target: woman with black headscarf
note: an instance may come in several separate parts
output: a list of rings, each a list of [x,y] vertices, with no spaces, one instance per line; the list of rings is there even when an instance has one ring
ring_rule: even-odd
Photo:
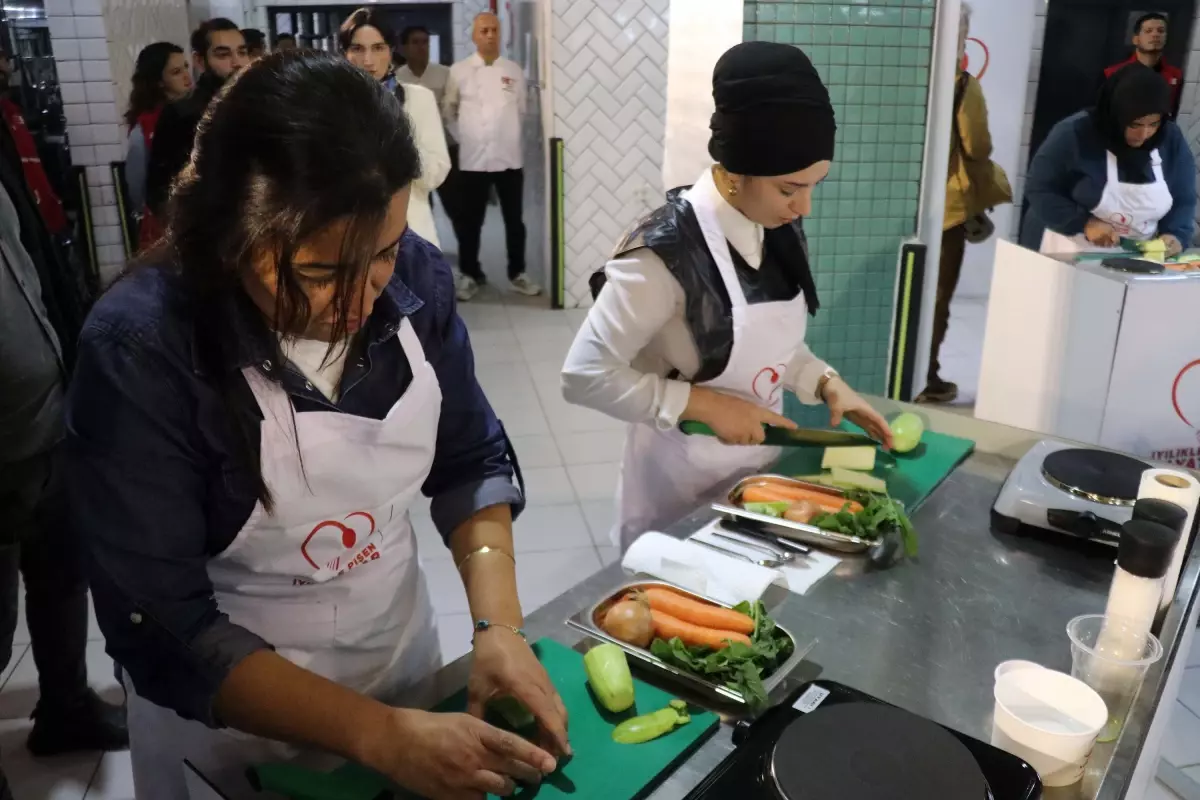
[[[1196,206],[1196,164],[1181,130],[1170,119],[1170,88],[1157,72],[1140,64],[1132,64],[1115,73],[1103,85],[1096,106],[1060,121],[1051,131],[1031,163],[1026,189],[1029,207],[1021,228],[1021,245],[1048,253],[1069,253],[1119,246],[1122,239],[1145,240],[1162,237],[1169,257],[1191,244]]]
[[[800,220],[811,213],[813,190],[828,174],[834,152],[835,119],[828,93],[808,58],[794,46],[751,41],[734,47],[722,56],[714,70],[710,154],[717,163],[705,169],[691,188],[675,190],[621,242],[593,285],[604,284],[568,355],[562,373],[564,398],[631,423],[625,445],[614,539],[624,550],[640,533],[689,511],[701,493],[740,472],[764,467],[779,456],[778,448],[764,447],[764,424],[795,427],[782,413],[783,389],[791,389],[807,404],[827,403],[833,425],[847,417],[889,447],[892,437],[885,420],[804,344],[807,319],[819,306]],[[682,435],[676,427],[684,419],[706,423],[720,439]]]

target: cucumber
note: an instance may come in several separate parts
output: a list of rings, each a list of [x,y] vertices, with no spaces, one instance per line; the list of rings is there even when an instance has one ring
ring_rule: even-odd
[[[865,445],[863,446],[837,447],[830,447],[825,449],[821,465],[822,469],[840,468],[868,472],[872,470],[875,464],[876,447]]]
[[[634,683],[624,651],[615,644],[605,643],[592,648],[584,657],[584,664],[588,682],[601,705],[609,712],[618,713],[625,711],[633,706],[635,700]]]
[[[831,476],[833,485],[840,488],[859,489],[881,494],[887,494],[887,485],[885,480],[864,473],[838,467],[834,467]]]
[[[536,721],[531,712],[516,698],[509,696],[502,696],[487,702],[488,709],[496,714],[515,732],[523,730],[535,725]]]
[[[672,701],[671,705],[666,708],[622,722],[612,731],[612,739],[619,744],[640,744],[667,734],[677,727],[690,721],[689,715],[677,707],[682,701]]]

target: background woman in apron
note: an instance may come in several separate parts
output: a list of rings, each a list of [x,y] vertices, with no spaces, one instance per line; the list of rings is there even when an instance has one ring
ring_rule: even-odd
[[[734,47],[720,58],[714,72],[715,109],[709,151],[718,163],[703,172],[691,188],[669,192],[666,204],[644,219],[618,247],[599,279],[606,280],[565,361],[562,377],[565,398],[630,422],[622,467],[614,538],[624,550],[641,532],[690,511],[700,494],[738,473],[764,467],[778,457],[779,449],[763,446],[763,424],[796,427],[781,414],[785,387],[809,404],[827,403],[835,426],[846,416],[890,448],[891,434],[885,420],[805,345],[806,323],[819,306],[800,220],[811,212],[813,188],[828,174],[834,149],[835,122],[827,91],[807,57],[793,46],[751,41]],[[676,427],[680,420],[699,420],[712,427],[720,439],[683,436]]]
[[[452,273],[438,250],[405,229],[409,187],[420,167],[404,114],[395,98],[366,73],[329,54],[293,51],[264,58],[248,69],[210,110],[172,200],[165,240],[96,304],[86,326],[68,404],[68,480],[73,521],[89,545],[95,606],[108,648],[125,677],[135,789],[140,800],[186,800],[182,759],[237,786],[247,764],[303,754],[282,742],[355,759],[425,796],[473,797],[512,789],[514,779],[537,780],[567,751],[564,707],[522,634],[511,532],[512,516],[523,504],[507,439],[474,377],[467,332],[454,310]],[[476,627],[468,716],[434,714],[393,705],[427,700],[413,691],[441,662],[434,618],[408,513],[421,491],[432,499],[431,513],[462,575]],[[492,728],[478,719],[489,697],[513,695],[530,708],[544,729],[540,747]]]
[[[1052,254],[1120,247],[1121,239],[1146,240],[1160,236],[1166,241],[1168,257],[1192,245],[1196,204],[1196,165],[1184,135],[1169,117],[1172,91],[1158,72],[1136,62],[1119,70],[1103,84],[1096,107],[1065,118],[1053,128],[1031,162],[1025,193],[1029,205],[1021,226],[1020,245]]]

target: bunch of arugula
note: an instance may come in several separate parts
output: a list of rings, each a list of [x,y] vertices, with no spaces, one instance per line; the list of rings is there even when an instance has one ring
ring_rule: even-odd
[[[900,531],[906,555],[910,557],[915,556],[918,549],[916,533],[905,511],[902,503],[888,496],[860,490],[851,490],[846,492],[847,499],[860,503],[863,507],[861,511],[854,513],[845,508],[837,512],[820,512],[810,520],[811,524],[828,531],[856,536],[869,540],[876,540],[889,530],[896,529]]]
[[[651,644],[651,652],[662,661],[739,692],[753,712],[766,706],[767,694],[762,680],[771,675],[793,652],[794,644],[790,637],[778,629],[761,602],[742,602],[733,609],[753,618],[755,625],[750,646],[734,641],[728,647],[715,651],[705,647],[689,647],[676,637],[666,641],[657,637]]]

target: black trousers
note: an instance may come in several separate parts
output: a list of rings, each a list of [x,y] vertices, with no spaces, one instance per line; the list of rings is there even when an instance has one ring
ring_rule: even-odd
[[[485,279],[479,260],[480,240],[491,186],[496,188],[505,227],[507,256],[507,273],[510,280],[525,272],[525,247],[526,233],[522,218],[523,192],[523,170],[516,169],[497,172],[482,172],[462,171],[459,175],[459,207],[461,230],[459,234],[459,259],[461,272],[481,283]]]
[[[462,173],[459,168],[459,146],[455,144],[449,144],[448,149],[451,162],[451,168],[442,184],[438,188],[436,194],[441,203],[454,232],[455,238],[460,250],[463,237],[461,218]]]
[[[39,682],[39,713],[65,712],[77,706],[88,690],[85,655],[88,629],[88,591],[83,550],[68,528],[57,451],[51,451],[14,464],[0,464],[0,544],[0,670],[10,663],[18,617],[18,573],[24,578],[26,619]]]
[[[932,383],[940,382],[940,373],[939,353],[947,332],[950,314],[950,307],[960,276],[965,253],[966,237],[965,226],[960,224],[943,232],[939,265],[939,270],[932,329],[931,354],[927,376],[927,382]]]

